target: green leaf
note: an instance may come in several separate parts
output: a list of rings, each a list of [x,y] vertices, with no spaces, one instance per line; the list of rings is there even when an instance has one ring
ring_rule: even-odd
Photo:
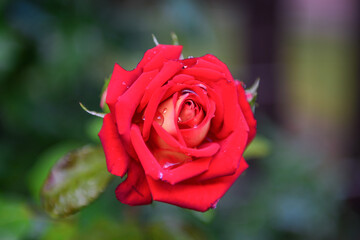
[[[105,157],[101,147],[96,147],[86,146],[69,153],[58,161],[52,169],[42,189],[41,197],[42,199],[44,209],[49,213],[49,215],[55,218],[65,217],[75,213],[95,200],[106,188],[112,176],[107,172]]]
[[[27,177],[27,183],[30,191],[33,196],[34,200],[38,203],[40,203],[40,193],[45,180],[46,180],[50,170],[59,159],[63,156],[70,151],[76,149],[82,145],[76,142],[70,141],[68,142],[63,142],[55,145],[49,148],[41,154],[35,162],[33,167],[31,168]]]

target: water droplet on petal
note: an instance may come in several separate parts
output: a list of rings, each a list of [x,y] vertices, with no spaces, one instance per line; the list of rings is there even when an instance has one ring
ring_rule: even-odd
[[[161,172],[159,172],[159,178],[161,181],[163,177],[163,173]]]
[[[157,112],[155,117],[155,121],[161,126],[162,126],[164,122],[164,118],[162,114],[158,112]]]
[[[145,115],[143,115],[142,118],[143,121],[145,121]]]
[[[162,112],[162,114],[165,114],[167,112],[167,108],[164,108]]]
[[[182,122],[182,121],[181,117],[178,117],[178,122]]]
[[[183,66],[184,70],[185,69],[189,66],[184,65],[186,66]]]
[[[127,85],[125,81],[124,82],[123,80],[122,85],[126,86],[124,85]]]

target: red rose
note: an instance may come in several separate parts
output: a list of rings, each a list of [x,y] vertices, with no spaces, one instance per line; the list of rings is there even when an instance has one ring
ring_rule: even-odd
[[[120,202],[131,205],[149,204],[154,200],[200,211],[205,211],[214,206],[238,177],[248,166],[242,156],[244,149],[254,137],[256,132],[256,123],[245,95],[244,89],[231,75],[226,65],[212,55],[207,55],[197,58],[179,59],[183,46],[167,45],[159,45],[147,51],[137,67],[131,71],[126,71],[116,64],[107,90],[106,99],[110,112],[104,118],[102,129],[99,134],[104,150],[109,172],[122,177],[127,173],[127,178],[116,188],[116,196]]]

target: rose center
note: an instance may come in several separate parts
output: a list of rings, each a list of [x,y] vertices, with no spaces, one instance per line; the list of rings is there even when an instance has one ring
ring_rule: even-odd
[[[188,100],[185,101],[182,109],[179,115],[178,123],[179,122],[184,122],[192,119],[195,117],[198,110],[198,106],[195,104],[193,100],[188,99]]]

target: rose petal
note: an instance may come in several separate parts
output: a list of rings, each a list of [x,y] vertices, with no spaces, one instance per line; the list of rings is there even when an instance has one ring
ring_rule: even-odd
[[[210,62],[215,64],[215,65],[219,66],[224,70],[222,71],[225,75],[227,80],[232,81],[234,81],[232,76],[226,64],[213,55],[209,54],[208,54],[200,58]]]
[[[215,70],[220,72],[224,72],[224,68],[221,66],[217,64],[211,63],[213,62],[207,61],[203,58],[205,57],[201,57],[199,58],[198,58],[196,63],[196,67],[201,68],[206,68]]]
[[[252,141],[256,134],[256,125],[257,123],[255,119],[249,103],[248,102],[246,98],[245,91],[239,81],[236,81],[237,90],[238,94],[238,100],[243,114],[249,127],[249,134],[247,142],[247,145]]]
[[[173,77],[172,81],[180,83],[183,82],[191,80],[195,80],[196,79],[192,76],[184,74],[177,74],[177,75]]]
[[[198,148],[189,148],[181,144],[172,136],[157,123],[155,122],[154,121],[153,126],[155,130],[158,135],[158,138],[163,141],[170,147],[175,151],[181,152],[187,155],[195,157],[208,157],[212,156],[218,151],[220,147],[218,143],[210,143],[199,145]]]
[[[149,53],[153,53],[154,54],[151,58],[151,56],[144,56],[144,57],[148,58],[150,57],[150,61],[145,64],[144,65],[143,69],[145,70],[143,71],[150,71],[154,69],[158,69],[162,67],[164,63],[168,62],[168,60],[175,60],[179,59],[180,55],[181,55],[182,47],[181,45],[160,45],[161,44],[158,45],[152,49],[148,50]]]
[[[218,142],[220,144],[221,148],[213,158],[210,164],[208,171],[197,177],[197,181],[201,181],[234,174],[234,173],[238,167],[239,163],[237,160],[240,155],[241,157],[246,146],[248,132],[242,127],[244,126],[239,125],[234,132],[231,133],[227,138],[223,140]]]
[[[179,62],[175,61],[168,61],[166,62],[165,62],[163,67],[160,71],[152,81],[150,81],[142,98],[138,108],[138,112],[141,112],[150,99],[155,89],[159,88],[165,83],[171,79],[175,73],[176,73],[180,70],[182,66]]]
[[[187,162],[175,168],[168,170],[165,171],[161,181],[163,181],[167,182],[173,185],[196,176],[206,171],[209,167],[209,165],[211,158],[201,158],[188,162]]]
[[[240,164],[236,171],[233,175],[229,176],[222,177],[211,180],[205,181],[198,181],[196,182],[191,179],[188,181],[182,182],[175,185],[170,184],[162,181],[157,181],[147,176],[149,186],[154,200],[176,205],[182,207],[204,212],[210,208],[215,206],[218,201],[226,192],[231,186],[239,176],[248,166],[244,159],[241,159]]]
[[[239,119],[240,111],[240,107],[238,103],[237,94],[235,84],[234,82],[230,82],[223,84],[219,84],[218,90],[217,88],[216,90],[220,93],[224,106],[223,119],[223,123],[221,129],[215,134],[218,138],[222,139],[227,137],[236,127],[236,125],[241,124],[244,122],[244,117],[243,117]],[[244,127],[248,128],[247,123]],[[240,120],[241,122],[238,121]]]
[[[155,70],[154,71],[143,73],[139,77],[129,89],[123,95],[119,97],[115,106],[116,115],[116,121],[119,133],[122,134],[128,133],[130,130],[130,125],[136,109],[144,92],[146,87],[153,77],[157,75],[159,71]]]
[[[155,179],[159,179],[162,174],[163,170],[161,166],[159,164],[148,148],[143,139],[139,128],[137,125],[133,124],[131,128],[131,135],[130,133],[132,143],[138,156],[142,166],[143,167],[146,174],[146,175],[150,176]]]
[[[132,71],[127,71],[123,69],[120,65],[116,64],[115,64],[114,68],[107,90],[106,102],[108,105],[111,112],[114,112],[115,105],[119,96],[120,96],[126,91],[128,86],[130,86],[139,75],[141,71],[140,69],[136,69]]]
[[[213,118],[215,110],[215,105],[212,99],[209,103],[208,111],[205,117],[201,123],[195,128],[181,129],[180,131],[183,138],[185,142],[188,147],[194,147],[200,144],[205,138],[209,130],[211,122],[212,117]]]
[[[105,154],[108,171],[112,174],[123,177],[127,170],[128,165],[129,161],[129,157],[125,150],[120,137],[118,133],[114,122],[111,113],[106,114],[103,120],[103,125],[99,133],[99,135]]]
[[[180,74],[185,74],[190,75],[196,78],[197,79],[201,80],[205,79],[210,80],[216,80],[223,79],[225,78],[225,74],[222,74],[224,73],[212,69],[204,68],[191,67],[191,68],[182,69],[180,72]]]
[[[119,184],[115,191],[116,196],[119,201],[125,204],[132,205],[130,206],[149,204],[152,202],[152,198],[146,178],[144,172],[139,163],[132,161],[129,168],[126,180]]]
[[[147,106],[145,110],[144,115],[145,118],[142,132],[143,134],[144,141],[147,141],[149,137],[151,126],[157,111],[160,107],[160,114],[162,114],[164,119],[169,113],[167,107],[168,106],[159,106],[160,103],[168,89],[173,87],[173,84],[168,84],[163,87],[156,89],[154,93],[151,97]]]
[[[179,182],[196,176],[204,172],[208,169],[210,158],[201,158],[191,162],[188,162],[176,168],[170,170],[164,169],[161,167],[157,160],[146,145],[142,138],[140,130],[138,126],[133,125],[131,129],[131,139],[145,172],[145,174],[155,180],[161,180],[166,181],[172,184],[175,184]]]

